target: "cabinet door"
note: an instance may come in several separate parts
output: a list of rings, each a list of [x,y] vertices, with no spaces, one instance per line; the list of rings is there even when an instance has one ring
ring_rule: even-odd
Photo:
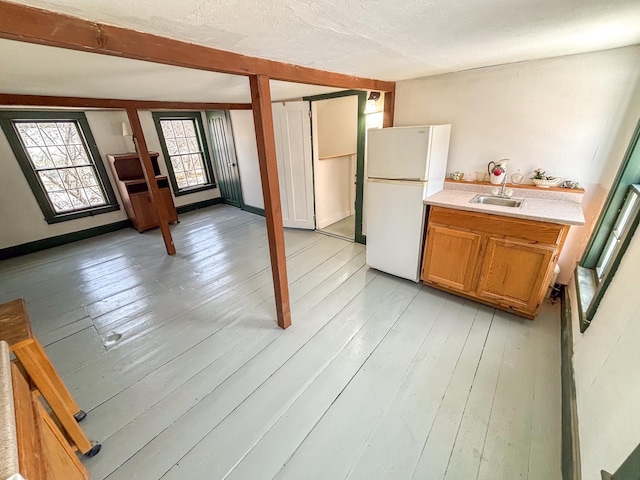
[[[141,193],[131,194],[130,197],[132,208],[135,214],[133,220],[137,230],[142,231],[157,226],[158,222],[156,213],[151,202],[148,192],[143,192]]]
[[[462,291],[473,291],[473,284],[477,267],[482,235],[473,232],[463,231],[436,225],[429,225],[423,263],[422,280],[435,283],[443,286]]]
[[[553,246],[544,246],[492,237],[488,239],[477,292],[478,297],[509,307],[514,307],[534,313],[540,301],[543,284],[547,279],[555,249]]]

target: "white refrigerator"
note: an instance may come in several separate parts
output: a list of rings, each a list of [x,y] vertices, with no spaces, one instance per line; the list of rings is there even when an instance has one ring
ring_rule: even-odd
[[[425,209],[423,199],[442,190],[446,173],[451,125],[397,127],[369,130],[367,141],[367,185],[365,209],[366,221],[366,262],[368,266],[390,274],[417,282],[419,281],[425,225]]]

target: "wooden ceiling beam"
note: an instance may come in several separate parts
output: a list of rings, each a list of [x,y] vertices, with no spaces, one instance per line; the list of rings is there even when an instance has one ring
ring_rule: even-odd
[[[159,101],[112,99],[81,97],[48,96],[36,95],[7,94],[0,94],[0,106],[23,106],[56,107],[94,108],[117,109],[138,109],[151,110],[155,109],[174,110],[251,110],[252,106],[250,103],[223,103],[201,102],[175,102]]]
[[[276,80],[349,89],[393,91],[396,83],[358,77],[248,56],[151,34],[85,20],[67,15],[0,0],[0,38],[20,41],[158,63],[188,68],[247,76],[258,75]]]

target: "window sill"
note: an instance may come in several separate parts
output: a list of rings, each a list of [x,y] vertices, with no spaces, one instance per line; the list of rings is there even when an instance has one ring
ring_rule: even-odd
[[[577,299],[579,314],[580,328],[581,334],[589,327],[591,320],[589,316],[589,311],[592,305],[597,289],[597,284],[594,270],[586,268],[578,265],[575,272],[575,282],[577,294]]]
[[[120,206],[116,204],[117,205],[109,205],[92,209],[85,210],[73,212],[66,214],[62,214],[51,217],[45,219],[48,224],[54,224],[77,219],[87,217],[94,216],[115,211],[120,210]]]
[[[212,184],[204,185],[187,189],[184,189],[174,192],[174,195],[177,197],[181,196],[195,193],[208,190],[214,189],[218,186],[214,183]]]

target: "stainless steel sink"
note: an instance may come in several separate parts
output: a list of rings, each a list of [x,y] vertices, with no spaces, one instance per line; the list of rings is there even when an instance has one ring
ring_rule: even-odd
[[[517,208],[521,207],[524,203],[524,199],[516,198],[508,198],[493,196],[481,195],[477,195],[471,199],[469,203],[474,203],[492,205],[502,206],[506,207]]]

